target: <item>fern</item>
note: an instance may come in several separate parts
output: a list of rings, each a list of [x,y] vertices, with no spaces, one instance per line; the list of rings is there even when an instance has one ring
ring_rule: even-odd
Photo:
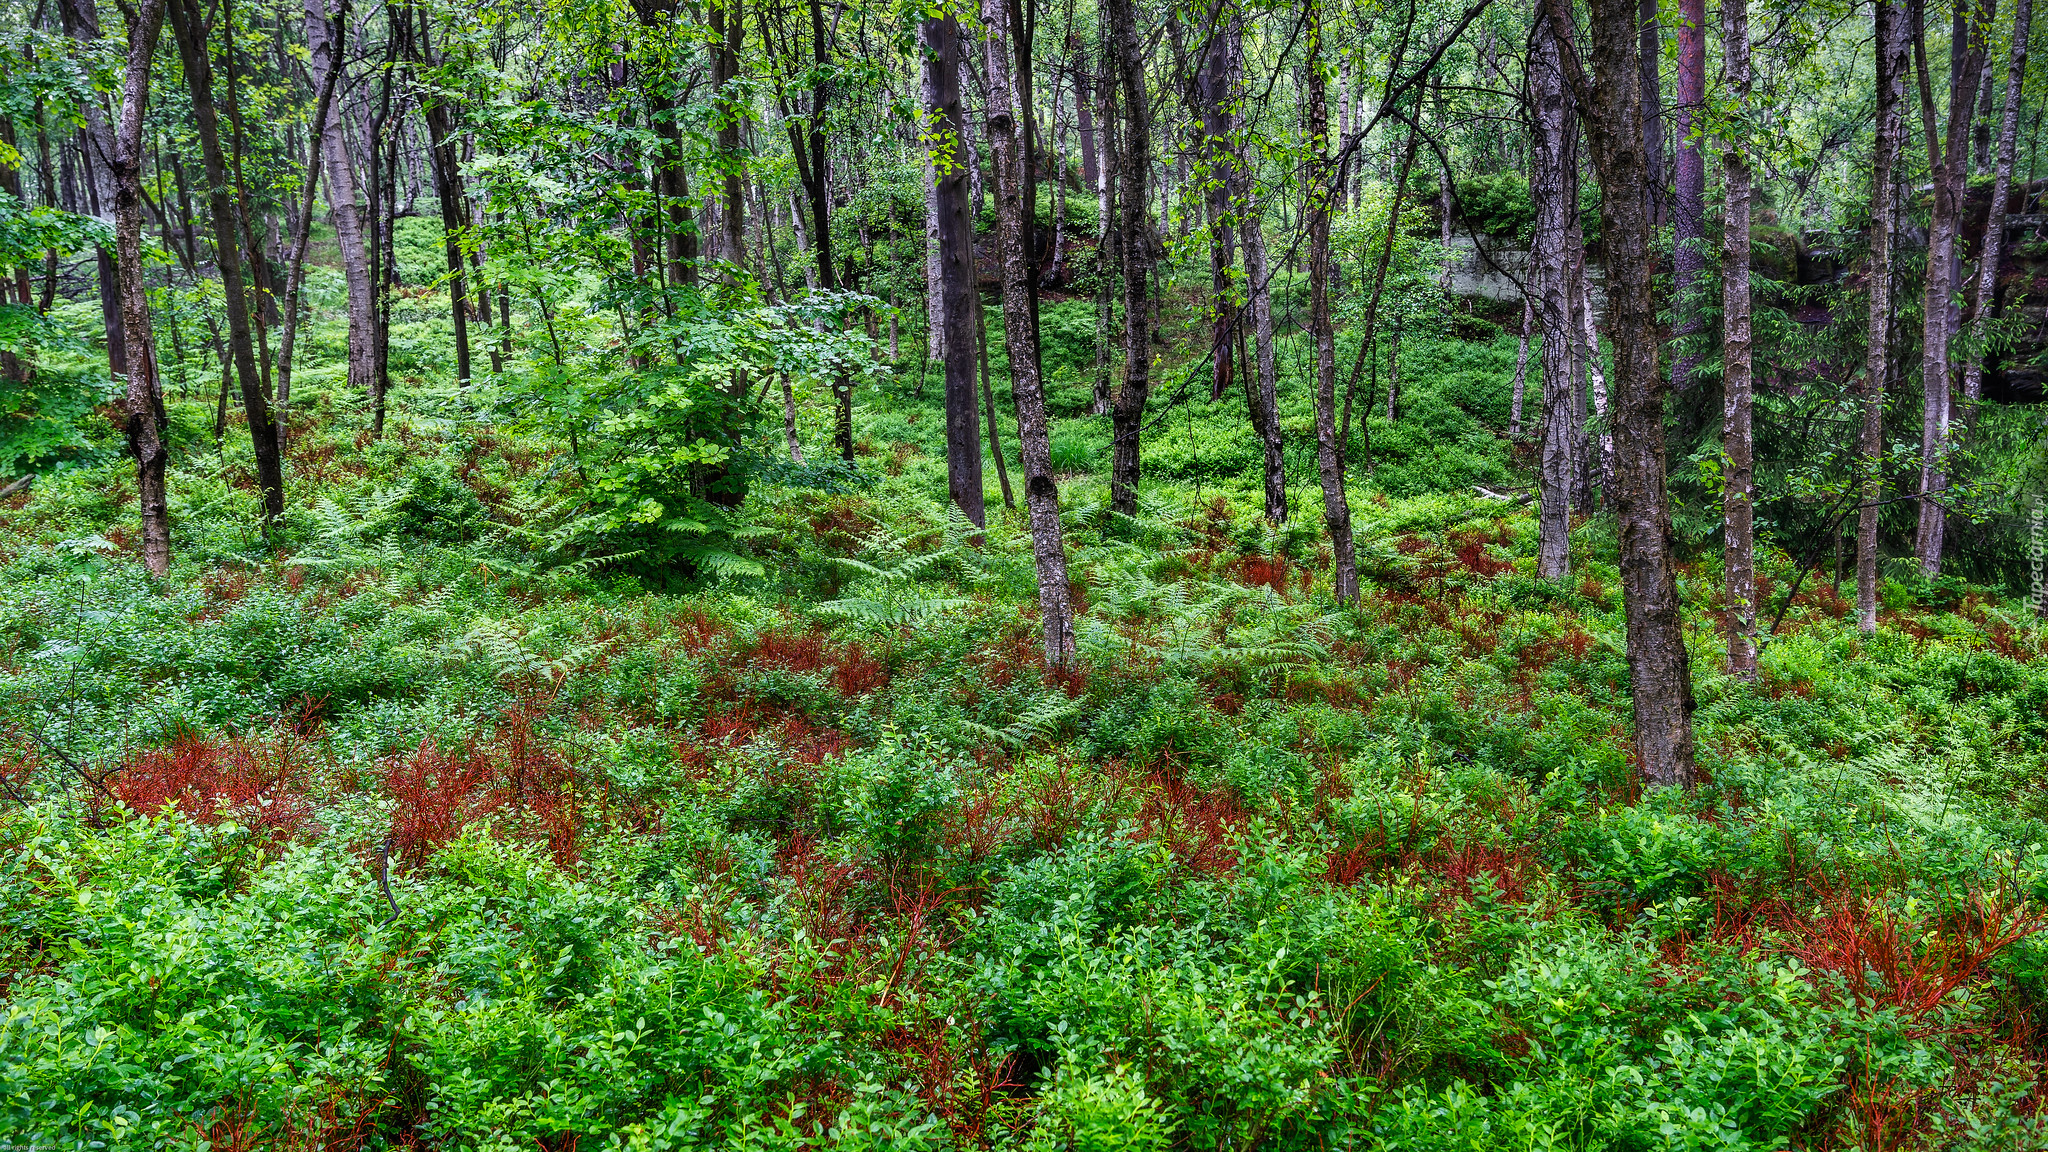
[[[1079,711],[1081,702],[1056,693],[1048,693],[1036,699],[1009,723],[1000,728],[969,720],[961,721],[964,728],[992,743],[1005,744],[1015,750],[1021,750],[1034,740],[1050,738],[1057,729],[1060,722]]]

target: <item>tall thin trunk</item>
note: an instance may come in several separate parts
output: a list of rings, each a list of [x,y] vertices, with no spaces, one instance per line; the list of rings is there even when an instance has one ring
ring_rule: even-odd
[[[1665,482],[1664,407],[1669,385],[1659,372],[1656,320],[1651,294],[1654,259],[1645,195],[1648,171],[1641,129],[1640,66],[1635,4],[1630,0],[1590,0],[1592,77],[1580,73],[1575,51],[1566,54],[1602,191],[1601,218],[1606,261],[1609,333],[1614,346],[1613,417],[1615,476],[1610,495],[1616,514],[1637,758],[1643,778],[1652,785],[1690,787],[1695,781],[1692,713],[1695,709]],[[1562,50],[1574,31],[1563,0],[1543,0]]]
[[[1522,434],[1523,409],[1531,330],[1533,323],[1533,310],[1529,292],[1525,290],[1515,373],[1512,386],[1509,428],[1509,437],[1518,439]]]
[[[1339,604],[1355,604],[1360,592],[1344,469],[1343,451],[1336,425],[1334,334],[1330,297],[1331,263],[1330,217],[1336,194],[1328,140],[1327,97],[1322,70],[1321,0],[1306,0],[1303,25],[1305,52],[1307,138],[1309,182],[1304,208],[1309,239],[1310,329],[1316,357],[1316,400],[1315,417],[1319,477],[1324,499],[1324,514],[1333,554],[1333,592]]]
[[[1890,342],[1893,287],[1892,250],[1898,215],[1895,172],[1902,143],[1903,82],[1907,66],[1906,18],[1893,0],[1878,0],[1875,6],[1876,116],[1872,166],[1872,225],[1866,282],[1868,294],[1868,330],[1858,454],[1857,609],[1859,628],[1866,633],[1875,632],[1877,617],[1878,528],[1884,478],[1883,405],[1891,354]]]
[[[939,179],[931,151],[926,150],[923,158],[926,214],[925,239],[925,296],[927,327],[927,360],[943,362],[945,351],[945,317],[944,277],[941,257]],[[943,106],[936,94],[936,84],[932,68],[928,65],[921,69],[920,108],[931,109]],[[956,83],[952,89],[957,103],[958,91]]]
[[[1015,499],[1008,475],[1006,459],[1001,443],[997,408],[992,381],[985,316],[977,300],[976,317],[976,340],[982,402],[986,417],[989,452],[995,464],[1000,488],[1006,509],[1015,509]]]
[[[231,356],[246,412],[266,525],[273,523],[283,514],[282,472],[277,432],[257,362],[232,185],[220,142],[214,104],[212,67],[207,44],[207,29],[195,0],[173,0],[168,14],[192,99],[193,117],[202,156],[219,273],[221,277]]]
[[[1654,224],[1664,224],[1667,213],[1664,193],[1664,130],[1662,112],[1663,97],[1660,71],[1662,41],[1657,0],[1639,0],[1640,80],[1642,87],[1643,131],[1648,173],[1650,208]]]
[[[1256,365],[1256,388],[1251,405],[1254,428],[1262,444],[1265,518],[1274,523],[1285,523],[1288,514],[1282,434],[1277,408],[1277,369],[1274,344],[1275,335],[1270,284],[1271,274],[1260,208],[1248,195],[1242,197],[1243,233]]]
[[[965,174],[954,158],[936,182],[938,236],[941,265],[937,294],[942,298],[941,319],[943,333],[947,470],[950,497],[969,521],[978,528],[985,525],[979,402],[975,373],[975,335],[979,310]],[[925,111],[933,132],[956,140],[965,125],[957,82],[962,51],[958,21],[950,16],[922,22],[925,63],[925,90],[932,102]]]
[[[1950,343],[1960,324],[1955,305],[1958,233],[1963,209],[1971,119],[1985,59],[1995,0],[1957,0],[1952,28],[1949,108],[1943,148],[1935,151],[1932,95],[1924,58],[1924,30],[1916,20],[1916,50],[1920,62],[1922,108],[1927,127],[1934,191],[1929,227],[1929,250],[1925,291],[1922,370],[1923,412],[1915,554],[1924,576],[1937,576],[1942,563],[1949,442],[1952,396]],[[1915,12],[1923,11],[1924,0],[1916,0]]]
[[[1701,329],[1701,302],[1706,264],[1704,127],[1706,62],[1705,0],[1680,0],[1677,40],[1675,179],[1673,234],[1673,307],[1678,315],[1673,334],[1680,346],[1671,368],[1674,388],[1687,388],[1700,359],[1689,342]],[[1630,30],[1632,41],[1640,36],[1633,22]],[[1642,61],[1637,50],[1637,73],[1642,75]]]
[[[798,434],[796,405],[790,375],[786,372],[780,373],[783,408],[784,434],[790,458],[793,463],[801,463],[803,458]]]
[[[1539,448],[1538,577],[1559,580],[1570,571],[1570,520],[1575,481],[1574,347],[1576,343],[1570,257],[1571,221],[1576,212],[1578,180],[1577,117],[1565,85],[1557,38],[1549,22],[1540,18],[1532,32],[1528,71],[1532,164],[1531,188],[1535,214],[1531,266],[1541,326],[1542,426]]]
[[[472,355],[468,329],[469,313],[467,274],[460,243],[467,229],[467,206],[455,143],[449,103],[445,96],[437,95],[422,101],[422,114],[427,126],[433,178],[442,220],[444,253],[449,280],[450,306],[459,388],[468,389],[472,375]],[[423,7],[419,11],[419,63],[424,67],[436,67],[428,34],[428,14]]]
[[[711,19],[716,40],[714,76],[719,163],[723,171],[723,202],[720,216],[721,234],[721,258],[732,264],[728,278],[743,275],[745,265],[745,218],[744,186],[747,154],[740,145],[749,101],[736,87],[740,76],[740,56],[744,43],[744,16],[741,0],[720,0],[712,6]]]
[[[80,101],[84,122],[78,151],[84,167],[84,195],[78,207],[105,221],[115,218],[118,195],[111,151],[116,134],[96,99]],[[95,271],[111,373],[117,377],[127,373],[127,327],[117,251],[104,245],[95,251]],[[60,0],[60,17],[66,36],[84,46],[101,39],[97,4],[92,0]],[[163,4],[156,4],[160,32]]]
[[[1233,276],[1235,245],[1232,192],[1237,182],[1234,172],[1237,154],[1231,143],[1234,127],[1231,109],[1233,63],[1239,31],[1233,18],[1227,16],[1210,28],[1194,80],[1200,121],[1202,177],[1210,229],[1210,256],[1211,286],[1210,323],[1211,400],[1221,399],[1232,385],[1231,333],[1237,322]]]
[[[1002,0],[983,0],[988,96],[987,128],[995,176],[1005,338],[1015,402],[1027,509],[1031,530],[1047,666],[1058,670],[1072,665],[1077,651],[1057,489],[1051,473],[1048,424],[1037,355],[1032,307],[1035,276],[1028,253],[1032,222],[1026,212],[1030,179],[1027,92],[1013,86],[1006,22],[1013,28],[1020,23]]]
[[[1723,478],[1725,618],[1729,672],[1739,678],[1754,679],[1757,659],[1754,557],[1751,326],[1750,170],[1740,140],[1724,143],[1724,233],[1722,259],[1723,388],[1723,447],[1726,460]],[[1745,109],[1751,84],[1746,0],[1721,0],[1725,88],[1738,113]]]
[[[1076,115],[1084,185],[1091,190],[1097,187],[1099,176],[1096,133],[1091,98],[1090,63],[1084,42],[1077,36],[1070,37],[1067,45],[1074,76]]]
[[[1591,290],[1591,280],[1584,253],[1583,233],[1574,213],[1572,276],[1576,295],[1575,308],[1580,323],[1575,354],[1584,395],[1575,410],[1581,422],[1590,410],[1592,431],[1581,425],[1578,438],[1583,505],[1589,512],[1612,488],[1614,477],[1614,437],[1608,410],[1608,390],[1601,355],[1601,346]]]
[[[105,152],[113,193],[120,317],[126,357],[126,432],[129,449],[137,460],[139,504],[143,528],[143,554],[146,567],[157,578],[168,574],[170,551],[164,434],[166,421],[154,345],[141,242],[143,207],[142,183],[144,114],[154,53],[165,15],[166,0],[138,0],[128,21],[129,39],[121,102],[111,127],[103,117],[93,117],[87,126]]]
[[[313,45],[312,61],[320,86],[311,123],[303,190],[290,253],[275,385],[276,411],[280,452],[287,452],[293,361],[311,223],[321,176],[323,146],[327,138],[332,97],[341,71],[339,56],[333,49],[346,25],[347,0],[343,1],[330,29],[318,0],[314,0],[314,10],[307,13],[308,36]]]
[[[370,277],[354,172],[340,118],[335,115],[318,134],[318,150],[324,162],[329,205],[348,295],[348,378],[351,389],[367,396],[375,392],[375,293]],[[340,67],[340,39],[329,26],[325,0],[307,0],[307,37],[316,76]],[[288,392],[280,388],[280,409],[288,402]]]
[[[1100,415],[1110,412],[1113,403],[1112,368],[1115,288],[1121,268],[1121,246],[1116,209],[1118,134],[1117,84],[1112,74],[1100,89],[1102,144],[1099,155],[1099,170],[1095,188],[1098,200],[1098,232],[1096,250],[1096,276],[1097,282],[1096,375],[1090,413]],[[1113,58],[1108,30],[1104,27],[1102,60]]]
[[[2015,158],[2018,123],[2023,97],[2031,23],[2031,0],[2016,0],[2003,111],[1998,133],[1993,186],[1976,279],[1973,310],[1972,353],[1965,366],[1961,402],[1954,418],[1966,434],[1981,396],[1990,318],[2004,254],[2004,242]],[[1984,85],[1988,97],[1991,86]]]
[[[1111,36],[1114,70],[1122,121],[1118,126],[1119,234],[1124,291],[1124,374],[1112,405],[1112,443],[1111,508],[1127,516],[1136,514],[1142,425],[1150,387],[1151,343],[1151,314],[1147,298],[1147,282],[1152,273],[1154,234],[1149,220],[1150,202],[1147,186],[1151,163],[1151,111],[1134,0],[1105,0],[1103,7]]]

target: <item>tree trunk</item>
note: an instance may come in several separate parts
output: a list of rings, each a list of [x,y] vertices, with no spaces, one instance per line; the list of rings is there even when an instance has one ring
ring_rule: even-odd
[[[115,214],[118,196],[110,152],[115,133],[96,98],[80,101],[84,122],[79,153],[84,165],[85,202],[78,207],[103,220],[110,220]],[[118,377],[127,373],[125,308],[116,249],[101,246],[95,253],[97,283],[111,374]],[[83,46],[97,41],[101,36],[96,0],[60,0],[60,18],[67,36]],[[155,4],[160,32],[163,5]]]
[[[1958,231],[1963,209],[1971,120],[1983,68],[1995,0],[1957,0],[1952,30],[1949,105],[1944,147],[1935,149],[1933,102],[1924,56],[1924,30],[1916,20],[1916,47],[1934,193],[1929,226],[1929,250],[1925,291],[1922,365],[1923,415],[1915,554],[1924,576],[1938,576],[1942,562],[1945,510],[1941,503],[1947,486],[1951,392],[1950,343],[1960,324],[1953,301],[1956,285]],[[1923,0],[1915,0],[1915,12],[1922,11]]]
[[[1753,509],[1753,479],[1750,250],[1750,171],[1741,141],[1724,143],[1724,234],[1722,258],[1724,517],[1725,626],[1729,673],[1743,679],[1755,679],[1757,668]],[[1725,84],[1738,114],[1746,110],[1750,84],[1747,0],[1721,0]]]
[[[712,6],[711,19],[716,42],[714,75],[719,162],[723,172],[723,201],[721,215],[721,257],[732,265],[727,274],[729,284],[745,273],[745,220],[744,183],[747,157],[741,146],[741,136],[749,100],[734,87],[740,78],[740,55],[744,42],[744,17],[741,0],[721,0]]]
[[[1077,36],[1071,36],[1067,42],[1075,83],[1076,115],[1084,185],[1091,190],[1098,186],[1099,172],[1096,135],[1090,89],[1090,64],[1084,42]]]
[[[1210,28],[1195,81],[1200,115],[1202,178],[1210,227],[1210,268],[1212,281],[1210,319],[1211,401],[1221,399],[1232,385],[1231,333],[1237,322],[1233,276],[1235,253],[1232,192],[1237,184],[1235,173],[1236,152],[1231,143],[1234,129],[1230,106],[1234,94],[1232,82],[1239,30],[1233,18],[1227,16]]]
[[[796,407],[790,375],[786,372],[780,373],[783,408],[783,418],[786,443],[790,458],[793,463],[801,463],[803,458],[798,433]]]
[[[1355,604],[1360,592],[1344,470],[1343,447],[1337,432],[1333,319],[1330,300],[1331,262],[1330,217],[1336,193],[1328,144],[1327,96],[1322,69],[1321,0],[1307,0],[1303,26],[1305,52],[1308,185],[1304,207],[1309,241],[1310,329],[1316,360],[1316,424],[1318,469],[1333,557],[1333,593],[1342,605]]]
[[[1518,439],[1522,434],[1522,422],[1526,376],[1530,343],[1530,333],[1533,322],[1533,310],[1528,290],[1524,288],[1523,309],[1515,373],[1512,385],[1509,434],[1512,439]]]
[[[1110,413],[1113,401],[1112,370],[1115,289],[1121,267],[1121,243],[1116,221],[1118,134],[1117,85],[1113,77],[1100,89],[1102,145],[1099,154],[1099,171],[1095,187],[1098,199],[1097,286],[1096,376],[1090,413],[1096,415]],[[1113,59],[1108,28],[1103,28],[1103,60]]]
[[[1147,184],[1151,162],[1151,117],[1143,54],[1134,0],[1104,0],[1104,10],[1114,53],[1113,64],[1122,120],[1118,133],[1120,149],[1116,166],[1119,183],[1119,235],[1124,293],[1124,375],[1112,405],[1111,508],[1125,515],[1135,515],[1140,471],[1140,437],[1150,385],[1151,319],[1146,285],[1152,272],[1154,235],[1148,218],[1150,205]]]
[[[155,355],[141,240],[143,204],[143,127],[154,51],[164,19],[166,0],[138,0],[128,21],[129,43],[117,124],[111,127],[97,114],[89,120],[89,130],[97,130],[96,142],[105,149],[113,192],[121,328],[127,356],[125,409],[127,443],[137,461],[139,502],[143,529],[143,558],[148,571],[160,578],[168,574],[170,547],[166,477],[167,453],[163,438],[166,421]]]
[[[283,514],[282,474],[277,432],[256,360],[249,304],[231,182],[220,143],[213,94],[212,67],[207,44],[207,29],[195,0],[172,0],[168,14],[190,92],[205,176],[215,245],[215,256],[222,284],[230,350],[248,422],[267,528]]]
[[[1577,117],[1564,81],[1559,44],[1549,22],[1539,17],[1532,35],[1527,73],[1530,105],[1532,166],[1531,188],[1535,217],[1530,265],[1541,325],[1542,429],[1538,451],[1538,577],[1557,580],[1569,574],[1571,505],[1575,489],[1574,448],[1577,420],[1573,402],[1575,327],[1570,258],[1571,221],[1576,212],[1578,194]]]
[[[449,280],[450,303],[458,387],[467,390],[472,379],[472,357],[468,330],[469,310],[466,269],[460,244],[467,227],[467,204],[454,142],[450,108],[446,97],[437,94],[422,101],[422,113],[428,130],[433,179],[442,218],[444,251]],[[419,9],[420,65],[436,67],[428,37],[427,12]]]
[[[1998,132],[1993,186],[1976,279],[1973,310],[1973,353],[1965,365],[1961,401],[1954,419],[1966,435],[1981,396],[1990,318],[2005,250],[2004,244],[2016,149],[2017,128],[2022,104],[2031,24],[2031,0],[2016,0],[2003,111]]]
[[[1640,73],[1643,97],[1643,132],[1648,174],[1650,207],[1653,223],[1659,225],[1666,222],[1666,202],[1664,194],[1664,130],[1662,114],[1663,97],[1660,71],[1662,39],[1658,16],[1658,0],[1639,0]]]
[[[374,393],[376,386],[374,358],[374,291],[369,273],[362,224],[357,203],[357,188],[340,117],[334,116],[319,134],[319,152],[324,161],[330,210],[348,293],[348,375],[350,387],[366,396]],[[307,37],[316,76],[339,66],[339,41],[329,27],[325,0],[307,0]],[[289,399],[281,389],[280,409]]]
[[[303,292],[304,268],[309,242],[311,222],[321,176],[323,146],[327,139],[333,96],[341,70],[338,54],[333,49],[346,25],[347,0],[343,2],[330,28],[319,0],[315,0],[307,19],[312,64],[320,86],[309,131],[310,135],[303,190],[290,253],[275,389],[280,454],[288,451],[288,425],[294,351],[299,324],[299,305]],[[352,339],[351,362],[353,367],[354,352]]]
[[[941,299],[948,484],[950,496],[966,518],[978,528],[985,526],[979,399],[975,375],[975,334],[979,311],[965,173],[958,165],[957,152],[940,146],[939,154],[953,157],[935,185],[941,270],[936,293]],[[933,102],[926,109],[930,132],[956,141],[965,124],[957,84],[962,50],[958,20],[950,17],[922,21],[925,90]]]
[[[1678,348],[1672,368],[1672,385],[1680,390],[1688,387],[1700,359],[1690,340],[1701,331],[1700,309],[1706,263],[1704,126],[1706,61],[1705,0],[1680,0],[1677,45],[1674,246],[1673,283],[1674,333]],[[1637,70],[1641,76],[1641,59],[1638,51]],[[1640,36],[1632,26],[1632,38]]]
[[[931,151],[927,148],[924,153],[925,197],[926,207],[925,266],[927,329],[927,360],[944,363],[945,347],[945,307],[943,266],[941,257],[939,179]],[[920,107],[927,110],[942,107],[932,67],[928,64],[921,69]],[[957,83],[950,88],[954,95],[954,103],[958,103]]]
[[[1285,523],[1288,513],[1282,435],[1277,407],[1277,374],[1270,283],[1271,274],[1259,206],[1247,195],[1241,198],[1244,216],[1243,231],[1256,363],[1256,389],[1251,404],[1254,428],[1262,444],[1265,518],[1274,523]],[[1240,171],[1248,171],[1248,165],[1240,165]]]
[[[987,129],[995,176],[1005,338],[1011,374],[1044,637],[1045,661],[1050,669],[1070,667],[1077,652],[1056,485],[1051,474],[1048,425],[1034,337],[1035,323],[1031,312],[1035,274],[1026,248],[1032,241],[1032,220],[1026,215],[1027,185],[1033,175],[1028,162],[1025,93],[1013,86],[1006,24],[1015,24],[1015,13],[1006,14],[1005,0],[983,0],[988,94]]]
[[[1601,207],[1606,263],[1609,331],[1614,347],[1614,483],[1610,494],[1616,513],[1638,763],[1644,779],[1653,785],[1690,787],[1695,781],[1692,715],[1695,706],[1676,577],[1672,526],[1665,492],[1664,404],[1668,389],[1658,370],[1658,337],[1651,293],[1654,258],[1645,195],[1648,172],[1641,128],[1640,66],[1635,4],[1627,0],[1590,0],[1592,77],[1579,72],[1575,51],[1566,55],[1603,194]],[[1569,48],[1572,25],[1562,0],[1543,0],[1561,48]]]
[[[1876,116],[1872,165],[1872,225],[1866,282],[1868,294],[1868,329],[1858,456],[1857,609],[1859,628],[1866,633],[1875,632],[1877,615],[1878,528],[1884,478],[1883,404],[1889,367],[1893,286],[1892,251],[1898,216],[1895,172],[1902,143],[1903,80],[1906,70],[1906,21],[1893,0],[1878,0],[1875,6]]]
[[[1001,446],[997,408],[992,382],[985,317],[977,299],[976,316],[976,339],[981,395],[986,417],[989,452],[995,463],[1000,488],[1006,510],[1015,508],[1014,494],[1009,480],[1005,455]]]

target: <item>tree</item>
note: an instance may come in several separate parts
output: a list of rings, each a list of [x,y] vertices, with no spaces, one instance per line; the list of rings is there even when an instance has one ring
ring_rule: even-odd
[[[151,67],[168,0],[137,0],[128,28],[128,45],[121,101],[109,132],[103,118],[88,122],[111,168],[121,326],[124,347],[126,439],[137,462],[139,503],[143,528],[143,554],[146,567],[157,578],[169,574],[170,546],[166,473],[165,417],[142,254],[144,114],[149,95]]]
[[[1725,618],[1729,671],[1740,678],[1755,678],[1757,661],[1755,593],[1750,264],[1751,260],[1750,172],[1745,152],[1743,116],[1750,88],[1747,0],[1721,0],[1725,83],[1737,118],[1723,145],[1724,211],[1722,263],[1723,385],[1723,491]]]
[[[1650,784],[1689,787],[1696,781],[1691,716],[1695,706],[1685,642],[1665,481],[1664,404],[1669,384],[1658,372],[1658,335],[1651,291],[1654,260],[1647,206],[1648,169],[1641,128],[1640,62],[1634,5],[1627,0],[1590,0],[1591,76],[1578,61],[1570,12],[1562,0],[1542,0],[1584,122],[1590,151],[1601,188],[1602,235],[1607,256],[1608,318],[1614,349],[1613,397],[1614,485],[1610,494],[1616,514],[1639,771]]]
[[[1575,483],[1574,439],[1579,421],[1572,350],[1577,342],[1570,261],[1572,228],[1578,197],[1577,117],[1564,81],[1559,44],[1549,22],[1539,19],[1531,34],[1527,75],[1532,161],[1531,191],[1535,214],[1530,266],[1531,288],[1541,323],[1542,429],[1538,447],[1539,531],[1537,575],[1546,579],[1562,579],[1570,570],[1570,515]]]
[[[1922,370],[1923,412],[1915,554],[1924,576],[1936,576],[1941,568],[1945,515],[1946,464],[1952,404],[1950,342],[1960,325],[1953,298],[1956,290],[1957,246],[1967,174],[1971,114],[1984,67],[1989,28],[1997,0],[1956,0],[1951,37],[1950,88],[1945,145],[1937,143],[1935,109],[1925,51],[1924,0],[1912,0],[1914,44],[1924,129],[1933,184],[1923,321]]]
[[[1152,272],[1153,233],[1149,217],[1148,175],[1152,161],[1150,104],[1134,0],[1104,0],[1102,7],[1107,25],[1120,121],[1114,136],[1119,147],[1114,167],[1117,180],[1118,236],[1124,292],[1124,370],[1112,404],[1111,509],[1126,515],[1136,514],[1142,428],[1150,387],[1151,347],[1151,308],[1146,296]]]
[[[1879,0],[1875,7],[1876,117],[1872,159],[1871,234],[1866,279],[1868,298],[1868,326],[1857,453],[1859,464],[1856,484],[1859,507],[1856,560],[1858,623],[1863,633],[1875,632],[1877,617],[1878,532],[1884,480],[1883,408],[1891,357],[1891,323],[1893,307],[1892,246],[1897,231],[1898,203],[1896,172],[1903,132],[1901,108],[1906,61],[1905,17],[1891,0]]]
[[[1330,218],[1337,191],[1328,146],[1327,94],[1323,74],[1321,0],[1308,0],[1303,15],[1306,139],[1309,185],[1303,206],[1309,246],[1310,309],[1309,328],[1315,356],[1315,418],[1318,470],[1324,501],[1324,516],[1333,554],[1333,593],[1339,604],[1354,604],[1360,593],[1341,442],[1337,428],[1333,323],[1330,296],[1332,273]]]
[[[217,263],[224,293],[230,351],[248,422],[266,526],[284,514],[280,443],[256,357],[249,288],[244,275],[243,246],[234,198],[235,191],[221,145],[215,111],[213,76],[208,45],[209,29],[194,0],[170,0],[168,15],[189,88],[200,147]],[[232,13],[224,9],[219,19],[231,22]]]
[[[948,486],[953,501],[976,528],[985,525],[980,422],[980,402],[974,370],[979,307],[966,174],[960,148],[964,124],[957,83],[962,53],[957,19],[949,15],[924,20],[921,26],[924,57],[924,87],[931,102],[925,107],[928,164],[935,178],[933,201],[939,275],[931,290],[939,309],[945,386]]]
[[[1026,254],[1030,238],[1025,189],[1030,176],[1024,138],[1025,102],[1011,75],[1010,37],[1017,34],[1016,15],[1003,0],[983,0],[989,139],[995,174],[1004,330],[1015,404],[1047,667],[1068,668],[1077,652],[1056,484],[1052,478],[1049,431],[1035,341],[1037,329],[1032,312],[1032,285],[1036,278]]]

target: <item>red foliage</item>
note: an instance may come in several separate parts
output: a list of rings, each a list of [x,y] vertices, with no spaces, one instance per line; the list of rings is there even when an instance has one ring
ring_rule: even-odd
[[[391,850],[410,866],[418,865],[474,822],[489,817],[500,831],[516,838],[545,841],[557,862],[566,867],[577,859],[578,816],[576,806],[577,775],[548,742],[534,733],[532,709],[516,708],[503,712],[500,724],[487,740],[472,737],[459,751],[448,751],[424,739],[415,751],[393,762],[386,772],[385,789],[397,802],[391,830]]]
[[[1285,556],[1243,556],[1227,562],[1220,570],[1227,576],[1248,587],[1267,587],[1284,597],[1288,594],[1290,583],[1298,584],[1300,592],[1307,592],[1312,582],[1312,575],[1306,571],[1297,569]]]
[[[1966,908],[1929,925],[1903,925],[1896,911],[1872,896],[1840,891],[1826,899],[1819,915],[1780,908],[1772,918],[1795,942],[1786,949],[1814,970],[1835,975],[1843,989],[1863,1003],[1901,1008],[1916,1023],[1942,1003],[1951,993],[1975,980],[1998,952],[2048,925],[2048,916],[2038,909],[2009,911],[1980,894],[1971,895]],[[1921,935],[1915,928],[1933,928]]]
[[[131,756],[104,782],[108,791],[136,812],[155,813],[170,804],[198,823],[211,825],[225,818],[282,840],[311,829],[313,810],[305,794],[307,771],[305,748],[287,737],[269,743],[234,739],[221,742],[189,735],[178,738],[169,748],[147,750]]]
[[[1239,858],[1233,843],[1236,831],[1248,817],[1234,797],[1224,792],[1201,793],[1176,777],[1155,773],[1139,812],[1141,827],[1164,845],[1178,862],[1197,874],[1227,874],[1235,870]]]

